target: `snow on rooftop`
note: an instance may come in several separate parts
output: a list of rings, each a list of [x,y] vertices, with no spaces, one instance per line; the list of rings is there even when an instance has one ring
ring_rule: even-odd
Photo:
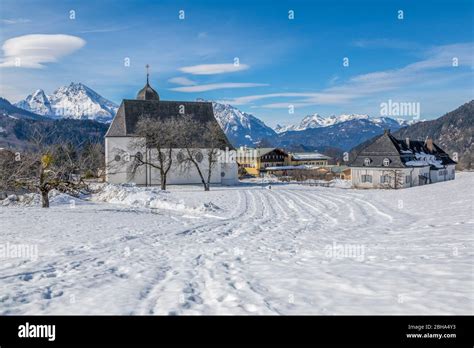
[[[299,165],[293,166],[295,165],[291,165],[287,166],[281,166],[267,167],[264,169],[273,171],[276,170],[300,170],[298,169],[304,170],[308,170],[320,168],[319,166],[309,165]]]
[[[407,161],[404,165],[417,167],[422,166],[429,166],[427,165],[433,166],[437,168],[442,168],[444,167],[441,160],[438,160],[435,155],[427,154],[423,152],[419,153],[415,153],[415,156],[416,160]]]
[[[312,160],[329,159],[329,157],[319,153],[292,153],[291,155],[294,160]]]

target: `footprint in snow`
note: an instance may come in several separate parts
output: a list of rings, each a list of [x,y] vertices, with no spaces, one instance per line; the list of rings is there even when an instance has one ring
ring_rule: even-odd
[[[19,276],[19,279],[24,281],[28,281],[32,279],[33,279],[33,275],[30,273],[25,273],[27,274],[23,274]]]

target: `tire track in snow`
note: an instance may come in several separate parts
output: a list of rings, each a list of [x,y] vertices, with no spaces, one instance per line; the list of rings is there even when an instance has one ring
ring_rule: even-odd
[[[143,314],[204,313],[212,308],[211,313],[226,312],[226,308],[234,310],[239,307],[243,313],[278,313],[277,307],[273,306],[258,278],[254,277],[251,281],[247,279],[244,257],[237,257],[232,251],[233,247],[241,249],[243,245],[252,248],[257,245],[264,248],[263,255],[271,255],[296,252],[301,245],[294,243],[296,230],[306,229],[308,222],[303,220],[312,220],[316,223],[324,219],[324,227],[329,221],[334,226],[337,219],[321,210],[332,209],[339,219],[350,215],[344,215],[346,204],[342,198],[309,189],[303,193],[293,189],[279,190],[248,189],[239,194],[239,213],[224,220],[198,225],[193,233],[185,235],[187,247],[182,249],[182,258],[177,260],[164,278],[156,277],[157,284],[144,291],[147,296],[138,312]],[[284,245],[284,249],[275,249],[275,234],[279,235],[277,244]],[[370,205],[358,201],[358,205],[373,210]],[[210,253],[211,247],[223,250],[219,253]],[[207,248],[202,249],[195,247],[207,241]],[[260,239],[257,243],[251,244],[255,236]],[[179,274],[174,275],[172,269],[180,269]],[[246,305],[241,301],[243,297],[251,304]],[[209,240],[209,236],[220,237]],[[322,198],[318,193],[327,195]],[[282,206],[286,203],[288,210]]]
[[[320,197],[320,194],[324,194],[325,198],[329,200],[333,200],[333,201],[338,203],[339,211],[338,216],[348,217],[351,222],[351,226],[355,226],[353,224],[357,222],[361,225],[365,225],[368,221],[366,218],[365,221],[360,221],[359,216],[356,220],[355,211],[353,207],[353,204],[351,204],[351,197],[341,196],[347,198],[342,200],[340,193],[339,195],[327,192],[309,190],[304,192],[310,197]],[[341,211],[342,207],[349,211],[348,213]],[[366,216],[363,213],[360,217]]]
[[[209,301],[213,302],[214,312],[219,312],[220,308],[224,309],[228,305],[240,307],[243,313],[253,313],[256,309],[262,307],[233,300],[243,298],[252,299],[256,305],[266,302],[265,296],[258,291],[264,288],[255,281],[251,284],[245,280],[242,270],[242,257],[237,257],[232,252],[232,245],[241,248],[249,243],[243,243],[249,236],[257,235],[264,240],[271,237],[266,233],[274,233],[274,226],[275,218],[283,223],[289,221],[281,217],[270,201],[269,197],[271,193],[265,190],[246,190],[245,192],[250,197],[247,212],[241,215],[242,221],[237,222],[239,226],[230,233],[227,225],[212,225],[212,234],[221,235],[226,238],[215,239],[210,247],[225,250],[218,255],[212,255],[205,251],[197,257],[203,261],[199,263],[187,262],[185,267],[184,262],[181,268],[185,268],[186,277],[190,279],[187,283],[193,285],[185,287],[187,292],[193,294],[185,298],[191,297],[191,301],[185,300],[184,305],[176,309],[171,308],[169,312],[180,313],[191,313],[195,310],[204,311],[205,306],[209,306]],[[265,310],[258,309],[262,313],[275,313],[275,309],[268,302]],[[212,298],[208,296],[201,296],[202,292],[208,291],[211,287],[213,291]],[[232,267],[232,275],[228,272]],[[189,250],[184,254],[190,254]],[[222,230],[227,233],[223,235]],[[161,309],[161,313],[166,312]]]
[[[326,213],[321,209],[311,204],[312,203],[318,203],[317,200],[310,202],[301,194],[296,193],[292,190],[285,190],[289,195],[294,197],[300,205],[300,207],[306,207],[305,210],[309,212],[314,212],[309,215],[319,218],[319,217],[323,217],[327,220],[324,223],[325,226],[328,222],[330,222],[332,226],[336,226],[338,223],[337,219],[333,218],[333,217]],[[316,213],[316,215],[313,214]]]

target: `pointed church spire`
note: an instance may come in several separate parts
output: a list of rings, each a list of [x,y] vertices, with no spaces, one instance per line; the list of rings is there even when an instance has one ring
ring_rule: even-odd
[[[149,64],[145,64],[147,65],[144,67],[146,67],[147,75],[147,86],[149,83],[149,66],[150,68]]]

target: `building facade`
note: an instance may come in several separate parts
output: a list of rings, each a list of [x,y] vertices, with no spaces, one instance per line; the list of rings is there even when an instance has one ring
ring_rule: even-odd
[[[455,179],[455,162],[429,138],[425,141],[399,140],[393,137],[388,130],[382,135],[376,138],[358,153],[357,157],[350,163],[352,185],[356,188],[389,188],[393,189],[406,188]]]
[[[237,150],[237,161],[240,167],[248,174],[254,176],[259,176],[261,173],[266,172],[266,168],[271,167],[278,167],[287,165],[288,155],[283,149],[273,148],[256,148],[258,149],[242,147]]]
[[[324,155],[316,152],[312,153],[308,152],[306,153],[289,153],[289,159],[288,164],[294,166],[303,165],[319,167],[324,167],[328,166],[328,161],[330,157]]]

